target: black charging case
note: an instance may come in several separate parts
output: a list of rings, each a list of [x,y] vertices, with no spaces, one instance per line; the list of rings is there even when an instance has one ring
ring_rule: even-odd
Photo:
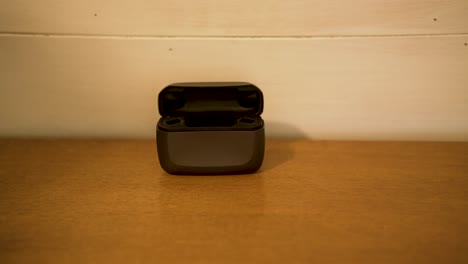
[[[209,83],[178,83],[167,86],[158,95],[158,106],[161,117],[158,122],[156,136],[159,161],[163,169],[170,174],[237,174],[254,172],[259,169],[263,161],[265,137],[264,132],[264,123],[260,115],[263,110],[263,95],[260,89],[252,84],[243,82]]]

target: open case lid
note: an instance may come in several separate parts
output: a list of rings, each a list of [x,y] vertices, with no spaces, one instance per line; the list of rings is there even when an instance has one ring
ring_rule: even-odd
[[[177,83],[169,85],[160,92],[158,98],[158,102],[159,112],[162,117],[197,115],[203,116],[205,114],[222,114],[240,116],[257,116],[261,114],[263,110],[263,95],[260,89],[252,84],[244,82],[200,82],[196,83]]]

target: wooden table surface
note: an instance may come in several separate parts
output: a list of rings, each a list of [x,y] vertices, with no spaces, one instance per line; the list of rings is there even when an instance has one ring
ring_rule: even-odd
[[[0,140],[0,263],[351,263],[468,263],[468,143],[361,142],[293,141],[267,141],[265,164],[259,173],[248,175],[220,176],[175,176],[164,173],[159,166],[153,140]]]

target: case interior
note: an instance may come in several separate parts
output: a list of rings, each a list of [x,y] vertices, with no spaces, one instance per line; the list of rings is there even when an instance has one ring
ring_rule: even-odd
[[[260,89],[249,83],[177,83],[164,88],[159,94],[159,111],[162,117],[158,123],[158,128],[166,131],[220,130],[253,130],[263,126],[263,121],[260,116],[263,110],[263,95]]]

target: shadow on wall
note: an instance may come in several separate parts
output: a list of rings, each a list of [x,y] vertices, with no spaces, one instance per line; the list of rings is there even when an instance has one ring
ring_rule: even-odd
[[[290,124],[281,122],[269,121],[265,121],[265,125],[266,137],[269,139],[303,139],[307,138],[307,135],[302,131],[298,128]]]
[[[260,171],[267,171],[281,165],[294,157],[294,152],[292,146],[290,145],[294,143],[293,139],[303,139],[307,138],[305,133],[304,133],[296,127],[290,124],[278,122],[265,121],[265,127],[266,135],[267,139],[272,139],[274,140],[268,140],[266,141],[264,161]],[[274,139],[290,139],[291,140],[284,140],[278,141]]]

